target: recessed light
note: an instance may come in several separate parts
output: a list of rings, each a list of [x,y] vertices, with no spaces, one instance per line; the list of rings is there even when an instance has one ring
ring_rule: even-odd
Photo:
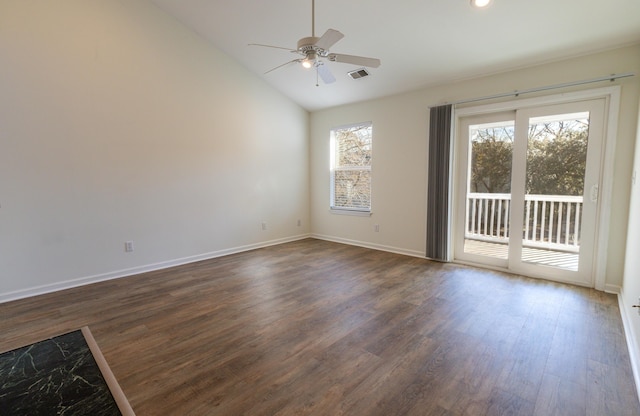
[[[471,0],[471,4],[473,7],[480,8],[488,7],[492,0]]]

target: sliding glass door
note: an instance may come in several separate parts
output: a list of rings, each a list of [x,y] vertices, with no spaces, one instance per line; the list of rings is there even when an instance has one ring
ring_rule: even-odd
[[[584,284],[591,284],[596,233],[598,189],[600,176],[605,100],[599,99],[460,118],[458,125],[457,151],[459,156],[457,173],[458,183],[462,183],[457,192],[456,233],[454,252],[455,259],[503,268],[522,274]]]
[[[496,266],[507,267],[509,247],[511,196],[511,184],[513,160],[513,149],[515,134],[515,112],[466,118],[462,121],[463,145],[460,150],[466,157],[459,177],[464,180],[457,183],[465,183],[464,198],[457,198],[464,203],[464,208],[458,204],[459,212],[458,229],[463,237],[457,239],[455,253],[464,253],[467,259]]]

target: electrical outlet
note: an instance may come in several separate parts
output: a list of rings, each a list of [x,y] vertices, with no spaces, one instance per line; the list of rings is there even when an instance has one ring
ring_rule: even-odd
[[[299,218],[297,221],[297,226],[300,227],[301,225],[301,221]]]
[[[125,252],[133,252],[134,250],[134,242],[132,241],[126,241],[124,244]]]
[[[267,224],[266,222],[262,222],[261,227],[262,225],[262,230],[267,230]]]
[[[380,227],[379,224],[375,224],[374,227],[374,232],[378,232],[380,231]]]

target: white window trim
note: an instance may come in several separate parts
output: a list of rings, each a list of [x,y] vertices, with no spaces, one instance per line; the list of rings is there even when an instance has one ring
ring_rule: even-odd
[[[337,130],[346,129],[363,126],[372,126],[373,122],[369,121],[364,122],[354,123],[337,126],[330,129],[330,193],[329,210],[332,214],[341,215],[362,216],[364,217],[372,215],[372,205],[371,201],[369,209],[364,209],[344,207],[337,207],[333,206],[335,194],[335,187],[334,172],[338,171],[355,170],[368,170],[372,176],[373,168],[370,166],[366,168],[360,167],[340,167],[334,168],[335,160],[335,140],[332,133]],[[370,191],[370,202],[371,198],[372,189]]]
[[[360,216],[367,217],[372,215],[372,211],[368,210],[363,210],[344,208],[338,208],[332,207],[328,210],[333,214],[338,215],[343,215]]]

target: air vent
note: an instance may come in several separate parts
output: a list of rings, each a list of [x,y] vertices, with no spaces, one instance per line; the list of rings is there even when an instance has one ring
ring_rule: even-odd
[[[370,75],[368,71],[364,68],[348,72],[348,74],[351,78],[355,80],[366,77]]]

